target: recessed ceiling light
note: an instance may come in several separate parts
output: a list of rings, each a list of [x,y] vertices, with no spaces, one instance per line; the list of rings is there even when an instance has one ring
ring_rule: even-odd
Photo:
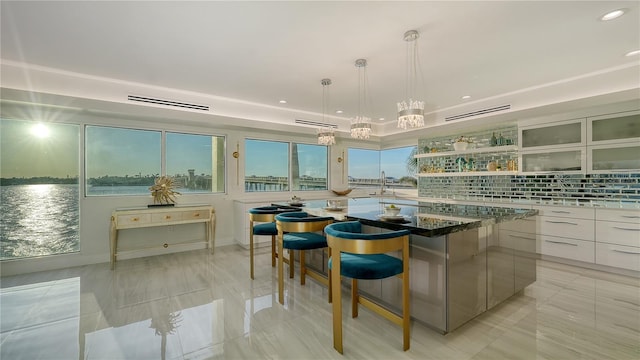
[[[635,51],[631,51],[624,55],[627,56],[628,56],[628,57],[640,54],[640,50],[633,50]]]
[[[279,103],[284,104],[288,103],[287,102],[286,100],[279,100]]]
[[[383,121],[386,119],[383,117],[381,117],[377,120]]]
[[[607,21],[615,19],[623,15],[626,11],[626,9],[618,9],[607,13],[602,16],[601,16],[600,20],[605,21]]]
[[[462,96],[461,99],[463,100],[467,100],[471,98],[471,96],[469,95],[464,95],[466,96]]]
[[[341,114],[344,112],[341,110],[336,110],[335,113],[337,114]]]

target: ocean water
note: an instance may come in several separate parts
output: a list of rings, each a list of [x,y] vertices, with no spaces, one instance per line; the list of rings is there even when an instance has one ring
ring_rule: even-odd
[[[0,187],[0,202],[1,206],[0,215],[0,260],[74,252],[79,251],[79,185],[39,184],[37,185],[17,185]]]

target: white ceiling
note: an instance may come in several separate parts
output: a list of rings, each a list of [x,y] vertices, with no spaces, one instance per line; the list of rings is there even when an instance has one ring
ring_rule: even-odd
[[[395,124],[396,103],[405,96],[406,44],[402,34],[413,28],[421,34],[419,40],[420,66],[423,82],[419,94],[424,97],[431,124],[442,123],[445,116],[511,103],[513,111],[541,108],[553,104],[620,93],[640,99],[640,56],[624,57],[628,51],[640,49],[640,1],[427,1],[331,2],[323,1],[273,2],[214,1],[186,2],[1,1],[1,56],[3,64],[22,69],[14,78],[5,65],[2,88],[50,92],[39,72],[55,73],[70,79],[57,85],[56,92],[81,98],[126,102],[126,93],[208,104],[213,115],[293,124],[294,117],[322,121],[322,78],[330,78],[333,82],[329,89],[331,110],[343,109],[345,114],[328,116],[326,121],[339,124],[341,131],[348,128],[348,119],[357,112],[357,69],[353,62],[360,57],[368,60],[368,80],[376,135],[398,134]],[[105,83],[109,79],[120,88],[121,100],[101,94],[102,86],[94,86],[75,94],[72,89],[77,78]],[[607,22],[598,20],[605,12],[622,7],[629,11],[619,19]],[[462,101],[462,95],[471,95],[471,100]]]

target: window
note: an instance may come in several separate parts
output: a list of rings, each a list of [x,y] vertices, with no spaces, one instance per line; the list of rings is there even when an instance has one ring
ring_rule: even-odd
[[[381,150],[371,150],[352,148],[348,148],[348,164],[349,186],[363,188],[378,188],[382,186],[381,180],[384,172],[385,184],[387,188],[417,188],[417,180],[415,177],[416,163],[414,158],[416,147],[414,146]]]
[[[408,147],[380,150],[380,163],[381,171],[385,171],[386,182],[386,186],[390,188],[417,188],[417,178],[415,177],[417,164],[415,157],[417,146],[410,146]]]
[[[364,188],[368,187],[377,188],[381,185],[380,180],[381,176],[380,167],[380,152],[377,150],[371,150],[352,148],[348,148],[348,167],[349,187],[354,188]]]
[[[116,195],[149,194],[148,186],[153,185],[155,178],[161,174],[161,131],[154,131],[94,126],[86,126],[85,143],[86,154],[85,158],[86,190],[86,195]]]
[[[245,166],[245,192],[288,191],[289,177],[289,143],[272,141],[252,140],[246,139],[245,144],[246,159]]]
[[[225,192],[225,137],[217,136],[95,126],[87,126],[85,139],[86,157],[86,195],[148,195],[156,177],[163,173],[174,178],[178,186],[177,191],[184,193]],[[165,141],[165,171],[162,170],[162,141],[164,135]]]
[[[292,143],[291,167],[292,171],[292,190],[328,190],[328,168],[327,164],[328,154],[327,146],[319,145],[300,144]]]
[[[247,139],[245,143],[246,160],[245,165],[245,192],[253,192],[303,190],[328,190],[328,151],[327,146],[271,141]]]
[[[178,186],[177,191],[182,193],[197,192],[225,192],[225,141],[224,137],[217,136],[198,135],[166,132],[166,174],[174,178]]]
[[[0,124],[0,199],[3,208],[0,214],[0,259],[4,260],[75,252],[79,251],[79,126],[59,123],[39,123],[31,121],[1,119]]]

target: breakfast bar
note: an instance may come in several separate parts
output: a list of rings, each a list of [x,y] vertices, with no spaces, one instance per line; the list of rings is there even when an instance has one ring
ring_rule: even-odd
[[[411,260],[410,268],[411,288],[411,314],[413,319],[421,322],[443,333],[450,332],[482,313],[509,298],[536,280],[536,255],[535,238],[514,237],[507,232],[500,232],[500,226],[530,226],[538,210],[500,207],[468,205],[381,198],[335,198],[330,200],[305,201],[301,206],[301,210],[317,216],[332,216],[337,220],[359,220],[369,233],[403,229],[410,230]],[[362,281],[359,289],[376,300],[396,309],[401,307],[401,284],[398,278]],[[315,256],[317,267],[322,267],[326,272],[326,259],[322,256]],[[286,203],[277,203],[281,206],[291,205]]]

